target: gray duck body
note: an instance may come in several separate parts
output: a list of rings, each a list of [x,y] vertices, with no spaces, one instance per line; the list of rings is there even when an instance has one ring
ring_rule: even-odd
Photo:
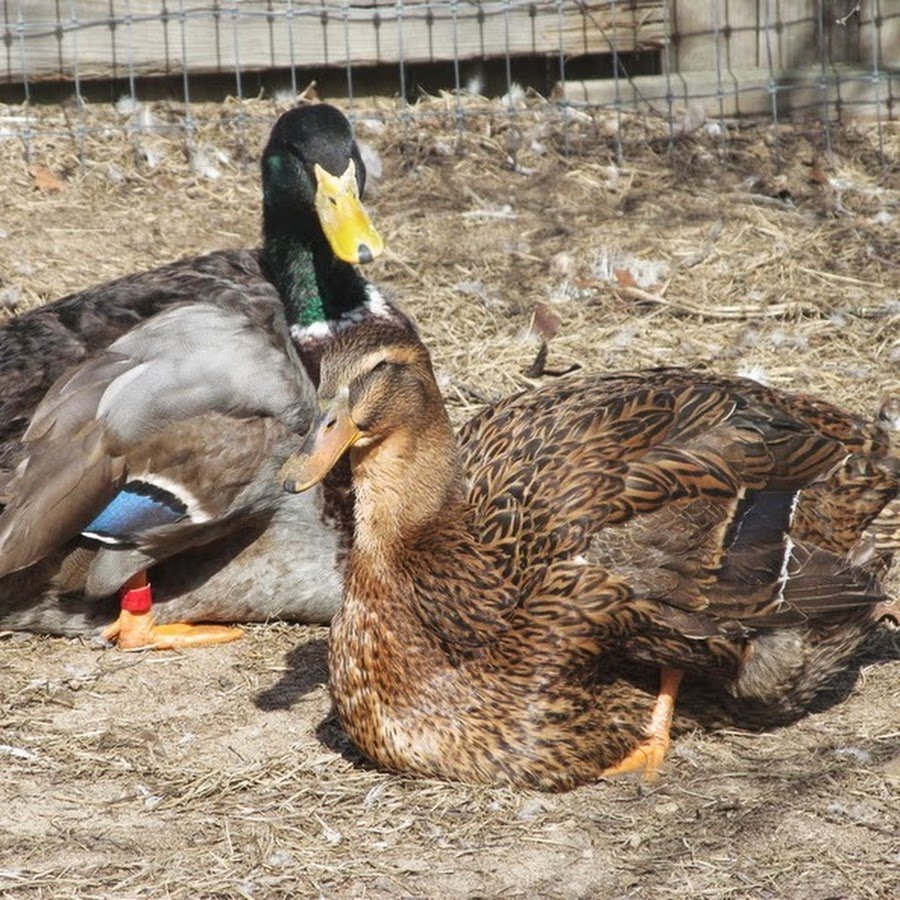
[[[258,466],[250,483],[243,486],[242,522],[233,534],[229,522],[213,522],[206,530],[194,526],[191,544],[153,570],[156,621],[263,621],[272,617],[327,624],[339,603],[341,585],[339,573],[347,541],[334,514],[326,512],[324,490],[314,497],[285,495],[276,481],[279,460],[289,453],[307,422],[314,389],[293,347],[278,291],[265,277],[260,251],[246,250],[211,254],[127,277],[37,308],[0,328],[0,378],[2,421],[0,464],[8,476],[27,452],[22,437],[38,406],[65,372],[99,373],[102,387],[104,362],[120,363],[125,371],[149,357],[164,368],[167,357],[184,356],[189,343],[190,369],[179,368],[178,378],[206,372],[205,387],[221,395],[217,403],[207,394],[191,398],[195,405],[235,408],[234,390],[240,386],[247,414],[257,409],[277,416],[262,440],[269,463]],[[104,546],[80,537],[46,555],[38,564],[0,578],[0,627],[67,635],[96,636],[117,613],[116,584],[148,561],[138,548]],[[165,415],[147,394],[157,392],[161,401],[172,401],[173,430],[182,431],[185,408],[153,372],[146,373],[144,383],[131,383],[139,398],[119,409],[142,413],[122,424],[127,434],[140,433],[147,419]],[[231,331],[236,347],[221,343],[222,329],[196,333],[207,322],[230,322],[239,325]],[[89,573],[103,562],[104,580],[89,592]],[[96,397],[79,412],[88,419],[96,412]],[[182,432],[179,447],[186,451],[190,440]],[[227,386],[209,375],[229,376]],[[244,418],[236,438],[246,435]],[[239,365],[249,357],[253,367]]]

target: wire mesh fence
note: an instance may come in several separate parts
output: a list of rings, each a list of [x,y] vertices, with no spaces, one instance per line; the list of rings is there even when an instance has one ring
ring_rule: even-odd
[[[559,119],[563,132],[571,115],[601,113],[616,118],[617,156],[628,155],[624,117],[641,116],[663,126],[671,145],[683,134],[704,126],[724,144],[735,119],[749,116],[768,120],[775,126],[800,119],[816,127],[828,152],[834,126],[851,118],[873,122],[881,148],[885,123],[898,117],[900,90],[900,2],[893,0],[749,0],[743,3],[651,0],[281,0],[8,0],[3,8],[0,78],[0,138],[19,140],[29,158],[43,139],[67,136],[84,162],[87,137],[117,127],[138,147],[145,136],[161,131],[181,133],[188,145],[207,117],[229,115],[238,129],[258,112],[251,100],[265,95],[291,101],[313,80],[327,98],[346,97],[352,114],[369,114],[376,103],[380,115],[397,119],[406,133],[414,123],[419,97],[441,95],[460,135],[477,121],[480,106],[472,98],[493,97],[512,122],[530,104]],[[149,101],[168,105],[165,118],[145,114]],[[113,125],[94,114],[102,106],[117,110]],[[234,98],[218,108],[203,101]]]

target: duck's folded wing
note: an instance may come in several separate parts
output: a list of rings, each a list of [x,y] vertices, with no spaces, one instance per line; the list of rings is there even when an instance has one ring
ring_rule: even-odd
[[[87,530],[110,541],[138,541],[141,532],[183,520],[205,522],[224,515],[259,474],[266,452],[285,430],[304,431],[315,393],[281,329],[256,327],[243,313],[199,302],[169,309],[114,342],[108,350],[68,372],[53,387],[35,413],[25,437],[26,456],[3,491],[8,502],[0,518],[0,575],[29,566],[61,543]]]
[[[278,311],[281,306],[277,291],[262,271],[258,251],[236,250],[183,260],[146,272],[136,273],[59,299],[18,316],[0,325],[0,467],[13,467],[21,457],[21,436],[38,405],[53,383],[70,368],[107,349],[113,341],[166,309],[203,298],[223,308],[242,307],[258,319]]]
[[[486,523],[510,504],[522,507],[519,526],[536,562],[549,556],[592,559],[627,581],[635,595],[657,604],[673,626],[699,635],[781,624],[871,602],[879,592],[869,573],[860,570],[840,534],[859,535],[899,487],[897,478],[880,460],[881,447],[869,448],[855,422],[823,404],[795,415],[789,398],[727,378],[721,382],[678,369],[600,379],[581,379],[502,402],[472,421],[462,432],[462,450],[470,481],[470,497]],[[516,569],[530,567],[517,546]],[[817,531],[833,536],[828,543]]]
[[[679,429],[677,416],[665,439],[628,464],[620,499],[631,511],[615,526],[601,529],[593,534],[591,554],[627,581],[647,619],[632,648],[650,647],[637,655],[675,666],[736,664],[745,637],[768,629],[843,620],[857,610],[863,615],[885,597],[873,571],[863,566],[842,534],[859,534],[900,486],[892,469],[848,448],[819,429],[761,401],[750,402],[726,389],[732,407],[728,414],[697,429]]]

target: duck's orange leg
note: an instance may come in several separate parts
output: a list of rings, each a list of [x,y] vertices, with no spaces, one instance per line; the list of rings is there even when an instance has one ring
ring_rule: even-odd
[[[675,701],[680,683],[684,674],[682,670],[666,667],[661,668],[660,689],[647,732],[647,738],[617,764],[608,768],[602,773],[604,778],[643,769],[645,779],[649,781],[656,779],[670,744],[670,732],[674,711]]]
[[[103,638],[116,644],[119,649],[126,650],[149,649],[173,649],[222,643],[239,639],[243,633],[240,629],[214,625],[192,625],[184,623],[156,624],[152,612],[152,592],[145,572],[140,572],[131,578],[120,590],[120,603],[121,609],[118,619],[102,632]]]

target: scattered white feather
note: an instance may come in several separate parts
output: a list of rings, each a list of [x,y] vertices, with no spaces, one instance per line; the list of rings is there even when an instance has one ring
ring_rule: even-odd
[[[191,170],[196,174],[209,180],[218,180],[222,173],[219,166],[227,161],[227,155],[213,146],[203,146],[197,148],[191,156],[190,163]]]
[[[0,754],[22,760],[32,761],[39,760],[40,756],[32,751],[6,744],[0,744]]]
[[[755,381],[764,386],[771,386],[771,382],[765,369],[761,364],[749,363],[740,365],[737,369],[737,375]]]
[[[105,169],[105,174],[108,181],[114,184],[119,185],[125,183],[126,177],[121,168],[114,163],[108,163]]]
[[[164,155],[161,148],[152,143],[146,142],[142,142],[138,148],[138,152],[150,169],[156,169],[161,163]]]
[[[840,372],[844,378],[848,378],[865,381],[875,377],[874,373],[871,367],[863,364],[855,364],[841,365],[830,363],[823,366],[827,370]]]
[[[493,302],[489,295],[486,287],[482,281],[466,280],[457,283],[454,288],[458,293],[475,297],[481,301],[486,306],[492,306]]]
[[[895,220],[895,216],[885,209],[882,209],[872,217],[872,221],[876,224],[884,226],[890,226]]]
[[[843,802],[834,799],[826,805],[827,814],[833,818],[846,819],[853,823],[868,826],[877,825],[880,829],[883,825],[881,815],[870,806],[861,802]]]
[[[387,781],[381,781],[373,786],[367,793],[363,800],[362,805],[365,809],[369,809],[378,804],[386,790],[387,785]]]
[[[680,121],[676,124],[673,130],[675,134],[690,134],[703,126],[706,121],[706,110],[702,103],[698,101],[690,104],[683,114]]]
[[[461,217],[469,219],[515,219],[519,216],[514,212],[509,204],[505,204],[495,209],[485,208],[463,212]]]
[[[551,259],[549,265],[550,274],[559,277],[568,277],[575,273],[575,257],[570,253],[563,251],[554,255]]]
[[[386,131],[387,127],[385,122],[379,119],[373,118],[365,118],[357,121],[357,127],[365,130],[371,134],[376,135],[381,135]]]
[[[708,122],[706,125],[706,132],[708,136],[714,139],[718,139],[724,135],[725,130],[719,122]]]
[[[548,301],[551,303],[563,303],[577,299],[577,291],[571,278],[565,278],[556,284],[551,290],[548,295]]]
[[[590,123],[592,120],[590,114],[571,106],[566,106],[561,111],[561,115],[563,119],[584,123]],[[617,122],[615,118],[608,118],[605,122],[608,128],[614,132],[617,128]]]
[[[621,175],[620,169],[615,165],[609,165],[599,167],[598,173],[603,176],[602,185],[606,190],[611,190],[617,187],[619,183]]]
[[[274,100],[277,104],[291,106],[295,104],[297,99],[296,93],[291,88],[282,88],[277,90],[274,95]]]
[[[629,325],[623,327],[613,334],[609,342],[610,345],[617,348],[627,348],[633,346],[637,334],[637,330],[635,326]]]
[[[836,756],[848,758],[859,764],[869,764],[872,760],[871,753],[865,749],[853,746],[837,747],[833,752]]]
[[[537,170],[536,168],[523,166],[517,163],[512,157],[508,157],[508,162],[514,172],[526,176],[534,174]]]
[[[768,339],[772,347],[776,349],[791,349],[804,350],[808,349],[808,339],[805,335],[798,333],[792,333],[780,328],[775,328],[769,334]]]
[[[650,288],[664,281],[669,272],[669,265],[665,261],[642,259],[612,248],[604,247],[598,251],[593,269],[593,274],[599,281],[614,282],[619,281],[618,272],[627,271],[638,286],[645,289]]]
[[[137,784],[136,789],[143,799],[143,804],[146,809],[153,809],[162,800],[161,796],[154,794],[145,785]]]
[[[514,81],[510,86],[509,91],[502,96],[501,103],[505,106],[512,108],[518,106],[524,105],[526,94],[524,88]]]
[[[865,197],[875,199],[884,198],[887,196],[893,196],[893,192],[888,190],[878,185],[871,185],[856,181],[851,177],[846,175],[844,176],[835,176],[828,179],[828,184],[838,193],[850,191]]]
[[[317,819],[322,829],[322,835],[326,842],[334,846],[343,840],[343,835],[338,829],[334,828],[323,821],[320,817],[316,816]]]
[[[140,104],[137,111],[136,117],[136,122],[140,130],[152,130],[156,125],[156,120],[153,114],[151,106],[147,104]]]
[[[23,298],[22,289],[14,285],[0,290],[0,308],[12,310],[19,306]]]
[[[120,115],[127,116],[133,115],[141,106],[140,102],[134,97],[130,95],[121,95],[115,105],[116,112]]]
[[[475,96],[481,96],[484,90],[484,81],[483,76],[480,72],[476,72],[466,80],[465,87],[465,91],[469,94]]]
[[[433,151],[436,155],[448,157],[454,155],[454,148],[449,142],[439,139],[433,143],[432,148]]]
[[[543,797],[534,796],[526,799],[516,814],[516,818],[520,821],[529,821],[551,810],[553,807],[552,803]]]
[[[383,165],[381,157],[375,148],[370,144],[363,140],[357,139],[357,144],[359,151],[367,172],[367,175],[376,181],[382,177],[383,173]]]
[[[702,753],[695,747],[693,747],[686,741],[679,741],[670,751],[673,755],[685,760],[695,765],[700,763],[702,759]]]

